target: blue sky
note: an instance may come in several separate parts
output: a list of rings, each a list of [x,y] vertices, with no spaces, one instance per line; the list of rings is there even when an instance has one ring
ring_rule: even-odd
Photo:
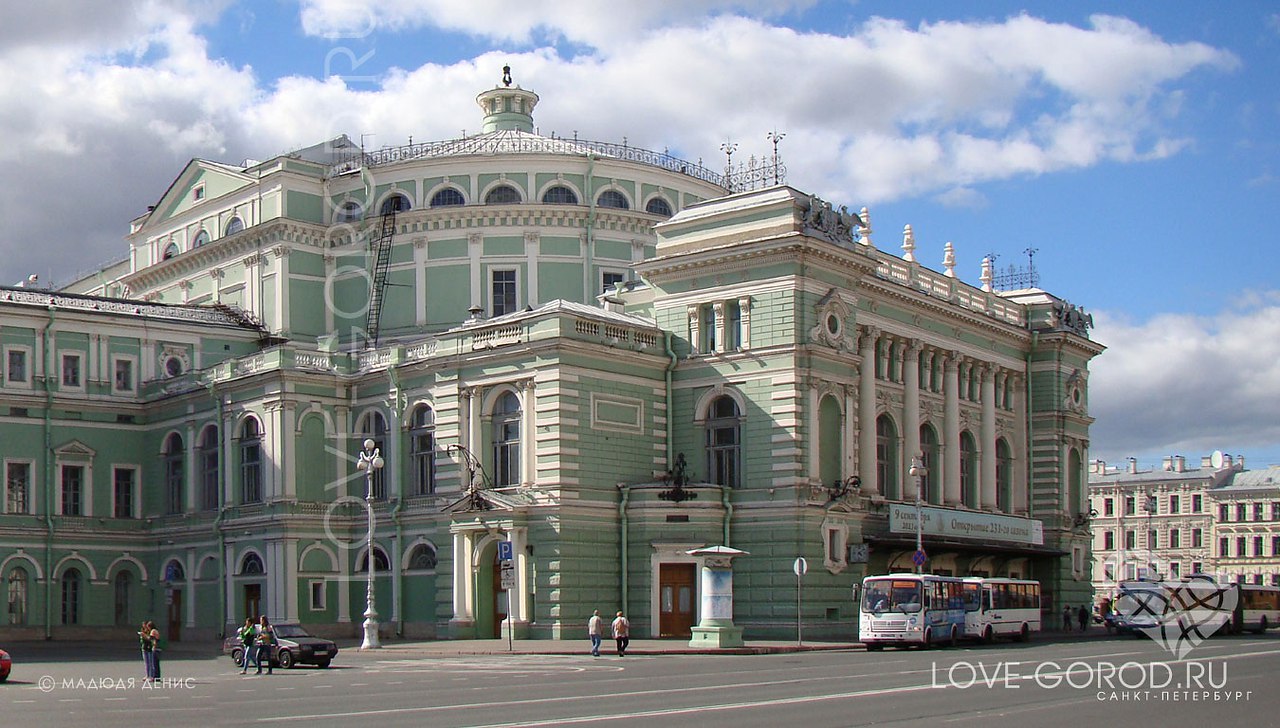
[[[536,114],[540,131],[633,143],[720,165],[719,143],[732,139],[742,155],[767,153],[766,132],[779,129],[791,185],[855,209],[869,206],[878,248],[899,252],[903,224],[913,225],[921,262],[940,268],[944,242],[955,243],[960,277],[976,285],[982,255],[997,254],[997,268],[1026,263],[1025,249],[1034,248],[1041,286],[1095,313],[1095,338],[1110,347],[1092,369],[1093,455],[1115,463],[1132,454],[1148,465],[1171,453],[1196,459],[1216,449],[1246,455],[1253,467],[1280,460],[1280,293],[1271,261],[1280,186],[1280,6],[1262,2],[984,2],[979,4],[774,0],[690,0],[606,5],[588,0],[500,0],[260,1],[125,0],[109,4],[56,0],[8,15],[0,36],[0,162],[0,279],[10,283],[34,272],[57,283],[123,254],[128,221],[157,199],[190,156],[233,162],[269,156],[343,132],[376,146],[452,136],[479,125],[474,93],[497,82],[502,63],[511,63],[517,82],[543,95]]]

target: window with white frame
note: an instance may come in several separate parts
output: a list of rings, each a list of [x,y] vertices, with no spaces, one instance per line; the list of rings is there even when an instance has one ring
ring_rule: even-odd
[[[614,289],[617,284],[622,283],[626,280],[626,276],[624,272],[613,270],[604,270],[601,275],[603,293],[608,293]]]
[[[30,350],[24,347],[7,347],[5,353],[6,377],[6,384],[17,384],[30,385],[30,373],[28,367],[28,363],[30,359]]]
[[[434,412],[428,405],[419,405],[413,412],[411,419],[410,436],[410,456],[412,461],[413,495],[427,495],[436,492],[435,432]]]
[[[60,380],[62,388],[75,389],[82,389],[84,385],[82,373],[83,354],[77,353],[64,353],[61,357],[61,375]]]
[[[170,514],[178,514],[184,511],[185,472],[185,452],[183,439],[179,434],[173,433],[167,438],[164,450],[164,465],[165,513]]]
[[[136,390],[135,381],[135,361],[130,357],[115,357],[113,367],[114,372],[113,383],[113,393],[132,393]]]
[[[324,580],[309,580],[309,603],[311,611],[322,611],[326,609],[327,597],[326,585]]]
[[[251,417],[242,423],[239,441],[240,481],[240,503],[259,503],[263,500],[262,477],[262,441],[258,421]]]
[[[114,518],[137,518],[138,495],[137,491],[138,483],[137,470],[133,467],[114,467],[112,480],[113,496],[112,514]]]
[[[5,464],[5,513],[14,514],[25,514],[30,512],[32,469],[32,462],[8,461]]]
[[[705,426],[707,477],[708,482],[729,487],[739,487],[740,480],[741,413],[736,402],[731,396],[722,395],[709,404]]]
[[[522,410],[518,397],[512,392],[508,391],[500,396],[494,406],[492,421],[492,443],[495,486],[505,486],[518,485],[521,480],[521,459],[520,455]]]
[[[198,459],[201,507],[204,510],[216,510],[219,504],[220,494],[220,474],[218,432],[217,426],[209,426],[204,429],[199,442]]]
[[[83,465],[62,464],[59,469],[60,514],[67,516],[77,516],[88,515],[85,506],[85,500],[87,492],[86,469]]]
[[[490,287],[491,299],[491,317],[495,317],[516,311],[518,298],[517,282],[517,271],[513,269],[496,269],[491,271],[491,283]]]
[[[16,566],[8,573],[7,584],[7,602],[8,624],[13,625],[23,625],[27,623],[28,603],[28,574],[26,568]]]

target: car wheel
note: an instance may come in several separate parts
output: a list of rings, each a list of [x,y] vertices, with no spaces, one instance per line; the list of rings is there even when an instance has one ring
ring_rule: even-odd
[[[875,651],[880,651],[883,649],[883,645],[879,644],[867,644],[865,648],[868,652]]]
[[[1030,637],[1030,633],[1029,626],[1024,623],[1021,627],[1019,634],[1018,641],[1021,642],[1025,642],[1029,641]]]
[[[281,668],[286,669],[290,669],[294,664],[294,660],[289,650],[280,650],[278,654],[278,663]]]
[[[991,643],[993,640],[993,630],[989,625],[984,628],[982,636],[982,641],[986,643]]]
[[[317,664],[319,668],[324,669],[329,667],[332,662],[328,659],[323,659],[319,661],[318,660]]]
[[[232,650],[231,656],[235,664],[239,667],[244,667],[243,660],[245,656],[243,649],[237,648]]]

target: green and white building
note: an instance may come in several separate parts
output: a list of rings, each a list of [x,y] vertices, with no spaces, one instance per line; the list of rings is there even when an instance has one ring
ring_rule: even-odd
[[[866,574],[912,570],[917,484],[925,505],[924,548],[936,573],[1030,576],[1043,582],[1047,609],[1091,598],[1087,504],[1088,362],[1099,353],[1084,312],[1042,290],[993,291],[989,264],[976,287],[957,279],[950,243],[941,273],[919,263],[908,227],[898,254],[878,248],[868,219],[784,185],[760,186],[645,149],[534,134],[535,93],[507,84],[481,93],[483,134],[364,153],[343,137],[270,160],[232,165],[193,159],[148,212],[130,222],[127,258],[63,289],[0,288],[0,455],[5,469],[0,568],[9,608],[0,639],[128,635],[147,617],[167,626],[171,639],[207,639],[259,612],[331,635],[356,635],[365,607],[369,486],[377,608],[384,635],[436,638],[580,636],[592,609],[627,611],[637,636],[687,636],[698,615],[698,547],[727,546],[748,552],[735,560],[734,617],[748,639],[791,635],[796,623],[794,559],[807,558],[802,619],[806,635],[851,638],[856,630],[850,588]],[[355,465],[364,439],[373,439],[386,462],[369,480]],[[496,562],[499,542],[513,543],[515,586],[503,590]],[[913,454],[928,474],[908,477]]]

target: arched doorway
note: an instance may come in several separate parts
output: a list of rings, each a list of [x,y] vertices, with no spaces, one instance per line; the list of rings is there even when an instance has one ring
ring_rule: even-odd
[[[502,634],[502,625],[507,616],[508,603],[506,590],[501,588],[501,571],[498,558],[498,540],[491,539],[482,546],[478,554],[476,567],[474,615],[476,620],[475,633],[477,638],[500,638]]]

